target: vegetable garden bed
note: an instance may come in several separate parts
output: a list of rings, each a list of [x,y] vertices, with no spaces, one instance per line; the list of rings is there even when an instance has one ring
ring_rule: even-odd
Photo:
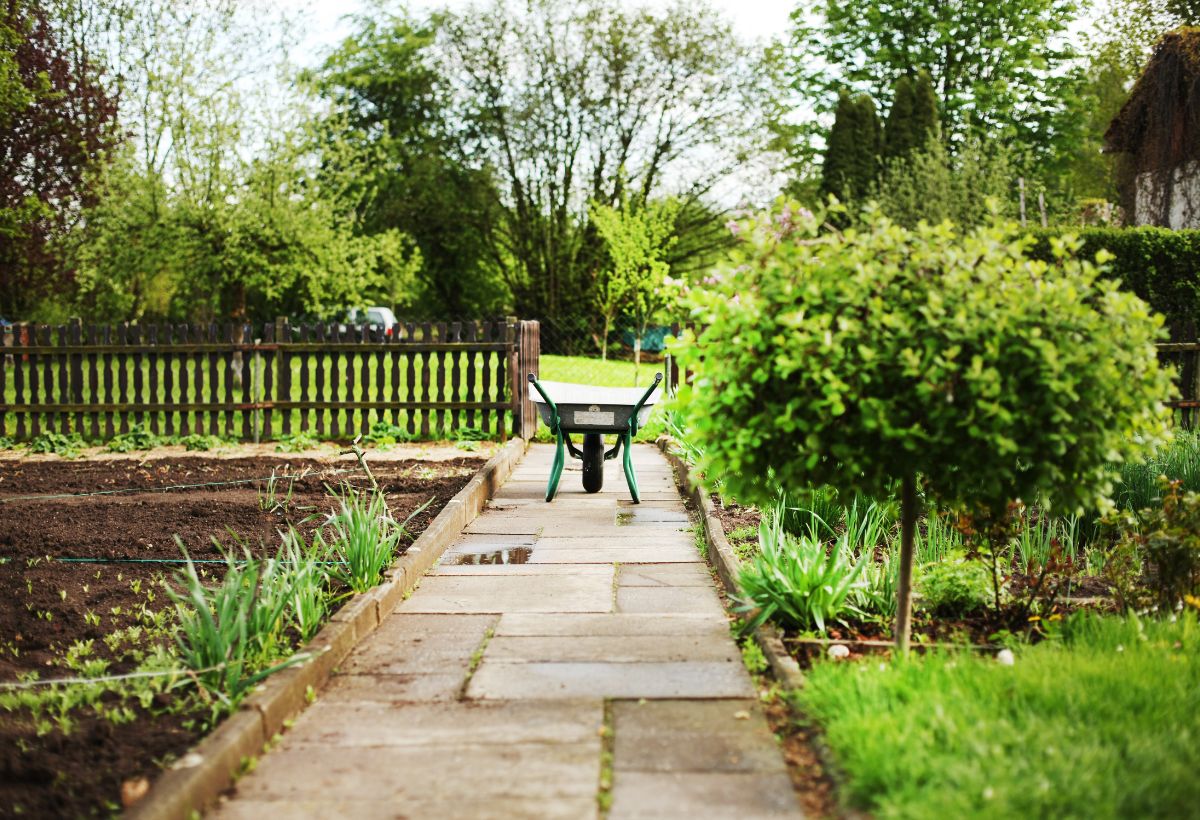
[[[143,793],[150,779],[182,754],[229,711],[184,674],[156,674],[184,666],[172,651],[177,610],[162,584],[179,570],[182,554],[174,536],[186,547],[207,587],[221,582],[227,564],[212,540],[255,557],[272,557],[279,548],[279,532],[291,526],[309,540],[339,502],[328,493],[339,481],[363,488],[370,484],[353,462],[268,458],[229,459],[175,458],[168,460],[129,459],[71,463],[6,461],[0,485],[0,592],[10,604],[0,609],[0,685],[0,765],[0,816],[81,816],[110,813]],[[483,463],[480,459],[462,458],[439,462],[395,461],[371,464],[392,516],[400,522],[424,503],[432,502],[408,523],[400,551],[410,544]],[[147,676],[73,686],[11,688],[11,684],[56,678],[95,678],[133,674]],[[299,642],[293,627],[285,637],[291,647]]]

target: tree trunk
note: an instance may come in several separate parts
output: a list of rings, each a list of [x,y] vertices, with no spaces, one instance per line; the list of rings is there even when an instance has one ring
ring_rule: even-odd
[[[639,330],[634,342],[634,363],[635,365],[634,382],[635,387],[639,385],[640,362],[641,353],[642,335],[642,331]]]
[[[607,357],[607,343],[611,322],[610,318],[606,315],[604,318],[604,323],[603,334],[601,342],[602,352],[602,361],[606,361]]]
[[[896,647],[900,656],[906,656],[909,650],[911,625],[912,579],[915,528],[918,510],[914,475],[910,473],[904,476],[902,483],[901,516],[901,558],[899,580],[897,592],[897,609],[895,631]]]

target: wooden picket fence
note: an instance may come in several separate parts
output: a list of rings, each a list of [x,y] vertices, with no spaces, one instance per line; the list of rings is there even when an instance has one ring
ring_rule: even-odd
[[[326,439],[349,440],[383,421],[402,428],[410,435],[424,440],[470,428],[498,437],[533,434],[536,412],[525,390],[525,373],[538,371],[539,327],[536,321],[404,323],[388,335],[379,327],[314,324],[291,325],[282,319],[263,326],[216,324],[25,325],[3,328],[0,354],[0,435],[22,440],[47,432],[77,432],[93,440],[107,440],[138,425],[159,435],[211,434],[256,441],[308,430]]]

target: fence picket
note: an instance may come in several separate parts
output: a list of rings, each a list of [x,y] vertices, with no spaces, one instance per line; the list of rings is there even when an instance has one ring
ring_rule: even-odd
[[[62,326],[17,326],[4,332],[0,374],[5,396],[0,432],[25,439],[45,431],[76,431],[97,440],[127,433],[136,424],[163,435],[238,435],[243,439],[291,433],[298,410],[300,430],[316,429],[321,437],[342,439],[369,432],[375,423],[389,419],[423,438],[481,424],[489,432],[503,432],[507,415],[521,411],[507,382],[521,360],[514,348],[532,343],[523,323],[515,333],[510,323],[426,322],[395,327],[390,335],[377,326],[340,327],[336,324],[292,328],[282,319],[255,328],[243,323],[85,325],[77,320]]]

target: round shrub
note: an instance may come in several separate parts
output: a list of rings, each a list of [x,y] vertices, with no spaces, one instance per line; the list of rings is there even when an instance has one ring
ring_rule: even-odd
[[[744,501],[767,504],[784,488],[826,485],[883,497],[894,479],[918,475],[927,494],[955,507],[1002,514],[1010,500],[1022,497],[1067,510],[1094,506],[1110,493],[1113,474],[1106,466],[1137,456],[1165,439],[1169,416],[1162,403],[1172,392],[1169,373],[1160,368],[1154,347],[1163,323],[1142,300],[1100,277],[1096,264],[1072,256],[1077,244],[1068,237],[1051,239],[1054,263],[1027,258],[1027,240],[1015,239],[1011,226],[998,225],[962,233],[948,223],[909,230],[873,216],[864,228],[822,233],[809,213],[787,207],[740,226],[742,240],[705,290],[693,293],[696,324],[704,330],[676,345],[683,364],[695,373],[692,389],[684,391],[691,432],[706,449],[699,468],[708,476],[720,476],[728,492]]]
[[[1140,299],[1099,276],[1097,265],[1074,256],[1079,244],[1068,237],[1051,239],[1052,261],[1030,259],[1013,226],[999,225],[961,232],[948,223],[906,229],[870,214],[862,228],[821,232],[812,214],[787,206],[739,227],[743,240],[695,301],[699,337],[687,334],[675,352],[695,376],[692,389],[683,391],[691,433],[704,453],[697,467],[739,500],[767,505],[783,489],[823,486],[882,498],[897,478],[901,488],[901,543],[895,631],[899,651],[907,652],[918,484],[943,506],[968,511],[982,523],[1003,521],[1012,500],[1035,499],[1046,509],[1079,510],[1103,505],[1112,489],[1112,464],[1143,454],[1166,439],[1169,416],[1162,403],[1173,392],[1169,373],[1160,368],[1154,344],[1162,333],[1162,320]]]

